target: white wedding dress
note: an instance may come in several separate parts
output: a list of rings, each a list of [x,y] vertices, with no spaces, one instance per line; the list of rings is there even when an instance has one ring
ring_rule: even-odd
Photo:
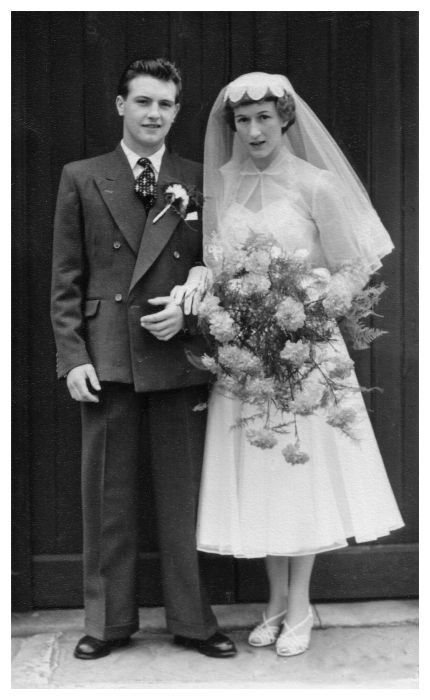
[[[353,395],[361,413],[355,431],[358,440],[354,441],[326,423],[322,414],[298,418],[298,430],[302,449],[310,458],[307,463],[293,465],[285,461],[280,450],[295,438],[281,435],[276,446],[266,450],[250,445],[242,429],[231,429],[237,419],[254,411],[239,400],[223,395],[215,384],[208,406],[208,419],[197,528],[197,548],[202,551],[252,558],[270,555],[305,555],[344,547],[352,536],[358,542],[367,542],[386,535],[404,524],[391,489],[361,393]],[[264,172],[257,171],[250,161],[243,167],[239,177],[234,177],[234,200],[227,209],[220,232],[225,245],[245,240],[250,230],[274,236],[284,252],[307,248],[312,265],[332,267],[342,260],[357,257],[351,243],[342,232],[348,224],[331,174],[291,155],[283,154],[283,182],[276,186],[276,163],[272,173],[270,192],[265,191]],[[254,178],[258,185],[251,200],[240,203],[241,176]],[[347,356],[347,349],[339,333],[337,352]],[[358,384],[354,372],[349,381]],[[289,162],[285,170],[285,157]]]

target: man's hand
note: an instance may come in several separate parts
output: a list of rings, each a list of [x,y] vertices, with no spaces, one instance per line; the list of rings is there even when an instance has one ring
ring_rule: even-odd
[[[99,402],[99,398],[88,389],[87,380],[94,391],[100,391],[101,389],[97,375],[92,364],[85,364],[73,368],[67,375],[66,381],[69,392],[72,398],[78,401],[89,402]]]
[[[147,330],[155,337],[159,340],[168,341],[180,331],[184,326],[184,319],[182,310],[177,304],[173,302],[171,296],[167,297],[159,297],[147,300],[149,303],[155,306],[166,306],[163,310],[140,318],[141,326]]]

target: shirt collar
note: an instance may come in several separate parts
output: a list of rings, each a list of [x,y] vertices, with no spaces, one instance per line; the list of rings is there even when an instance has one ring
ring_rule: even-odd
[[[157,176],[160,170],[162,158],[166,149],[164,142],[160,149],[150,156],[147,156],[151,163]],[[124,140],[121,141],[121,146],[127,158],[129,163],[132,170],[137,166],[138,160],[142,157],[134,152],[125,144]]]

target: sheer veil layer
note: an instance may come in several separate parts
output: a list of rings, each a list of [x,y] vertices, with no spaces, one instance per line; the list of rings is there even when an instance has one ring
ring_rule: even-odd
[[[210,113],[205,140],[204,161],[204,194],[205,202],[203,215],[205,263],[211,267],[217,267],[213,251],[225,213],[232,202],[237,201],[243,203],[253,196],[259,187],[262,207],[268,203],[267,197],[282,187],[294,187],[288,167],[288,158],[278,159],[265,171],[258,171],[248,157],[248,153],[235,132],[231,129],[224,116],[225,102],[236,103],[245,97],[254,100],[261,100],[268,94],[278,97],[291,94],[295,102],[296,120],[283,135],[284,146],[287,152],[317,168],[332,174],[330,186],[342,203],[345,226],[342,236],[350,236],[351,247],[367,265],[369,275],[381,266],[380,259],[390,252],[394,247],[390,237],[375,210],[363,185],[339,147],[321,122],[304,100],[299,97],[285,76],[256,72],[241,76],[221,90]],[[333,239],[332,248],[337,243]]]

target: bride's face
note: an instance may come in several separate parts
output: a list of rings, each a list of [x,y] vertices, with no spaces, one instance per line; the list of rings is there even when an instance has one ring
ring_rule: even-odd
[[[274,102],[265,100],[258,102],[234,107],[234,120],[237,133],[257,166],[262,169],[269,165],[277,155],[282,147],[282,127],[286,125],[279,115]]]

